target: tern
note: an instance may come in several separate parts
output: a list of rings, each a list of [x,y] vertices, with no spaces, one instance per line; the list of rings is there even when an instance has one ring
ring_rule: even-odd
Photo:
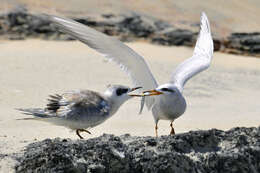
[[[175,134],[173,126],[173,121],[183,114],[186,109],[186,102],[182,93],[185,83],[191,78],[200,72],[208,68],[211,62],[213,55],[213,42],[210,29],[210,25],[206,15],[203,11],[201,14],[200,26],[200,30],[193,55],[178,66],[171,76],[170,82],[159,86],[156,81],[143,57],[127,46],[118,40],[112,37],[110,37],[87,26],[70,19],[49,15],[44,15],[45,18],[53,23],[60,30],[79,40],[103,55],[107,58],[110,59],[120,65],[121,69],[125,71],[131,78],[135,86],[142,86],[144,92],[140,95],[144,96],[141,102],[141,113],[145,102],[148,109],[152,111],[155,123],[155,132],[157,137],[158,124],[159,120],[169,120],[171,129],[170,134]]]
[[[135,96],[139,96],[134,94],[129,93],[136,90],[142,87],[131,88],[121,85],[110,85],[103,94],[94,91],[88,90],[74,90],[66,92],[62,94],[50,95],[47,106],[44,109],[40,108],[17,109],[25,114],[34,116],[34,118],[25,118],[22,120],[39,120],[51,123],[56,125],[63,126],[67,127],[73,130],[75,130],[80,139],[84,139],[80,134],[80,132],[86,132],[91,134],[87,129],[94,127],[102,123],[116,113],[120,106],[129,99]]]
[[[152,112],[155,120],[155,126],[156,136],[158,136],[157,130],[159,126],[157,125],[159,120],[170,120],[170,125],[171,129],[170,134],[174,136],[175,132],[173,126],[173,121],[179,117],[185,112],[186,108],[186,102],[184,97],[182,93],[185,83],[191,78],[195,75],[209,67],[213,56],[214,47],[213,46],[213,42],[210,29],[210,25],[206,15],[203,11],[201,17],[200,26],[200,30],[199,34],[192,57],[189,58],[180,64],[170,77],[170,82],[168,83],[157,86],[155,89],[143,92],[144,96],[158,96],[154,99],[154,103],[152,108]]]

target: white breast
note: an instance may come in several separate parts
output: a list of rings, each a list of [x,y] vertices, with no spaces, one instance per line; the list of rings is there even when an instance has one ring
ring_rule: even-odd
[[[173,97],[162,95],[157,99],[156,98],[156,102],[152,109],[152,110],[155,120],[161,120],[159,119],[165,120],[169,120],[173,121],[184,113],[186,109],[186,102],[183,96],[181,95],[180,95],[177,97]]]

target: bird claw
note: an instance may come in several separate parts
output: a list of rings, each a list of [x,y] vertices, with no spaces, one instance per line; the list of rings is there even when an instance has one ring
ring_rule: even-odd
[[[80,134],[80,132],[86,132],[90,134],[91,134],[88,130],[82,129],[78,129],[77,128],[76,133],[79,137],[80,139],[84,139]]]
[[[170,125],[171,129],[170,135],[175,135],[175,130],[174,130],[172,122],[171,123]]]

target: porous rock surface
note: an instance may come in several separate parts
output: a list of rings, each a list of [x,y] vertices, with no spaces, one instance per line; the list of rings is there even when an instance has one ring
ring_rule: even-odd
[[[224,172],[239,173],[260,172],[260,127],[256,128],[234,128],[228,131],[223,131],[215,129],[204,131],[193,131],[173,136],[162,136],[158,138],[152,137],[133,137],[129,135],[116,136],[105,134],[99,137],[87,140],[74,140],[57,138],[52,140],[48,139],[28,145],[22,157],[18,158],[19,163],[16,167],[16,172],[87,172],[92,173],[96,172],[101,173],[109,172],[132,173],[140,172],[165,173],[171,173],[175,172],[186,173],[220,173]]]

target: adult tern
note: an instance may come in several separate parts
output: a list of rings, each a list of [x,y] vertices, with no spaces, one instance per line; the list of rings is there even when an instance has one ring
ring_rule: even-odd
[[[158,126],[158,122],[160,119],[165,120],[169,120],[171,121],[170,125],[171,129],[170,135],[176,134],[173,127],[173,121],[183,114],[186,109],[186,103],[185,99],[182,94],[185,83],[191,78],[195,75],[204,70],[208,68],[211,62],[213,55],[213,42],[211,34],[209,22],[205,13],[202,13],[201,17],[200,26],[200,30],[199,34],[192,57],[189,58],[180,64],[170,77],[170,82],[159,86],[152,90],[147,91],[143,92],[143,95],[152,96],[158,95],[155,100],[152,108],[152,112],[155,120],[155,126],[156,136],[158,136],[157,132]]]

